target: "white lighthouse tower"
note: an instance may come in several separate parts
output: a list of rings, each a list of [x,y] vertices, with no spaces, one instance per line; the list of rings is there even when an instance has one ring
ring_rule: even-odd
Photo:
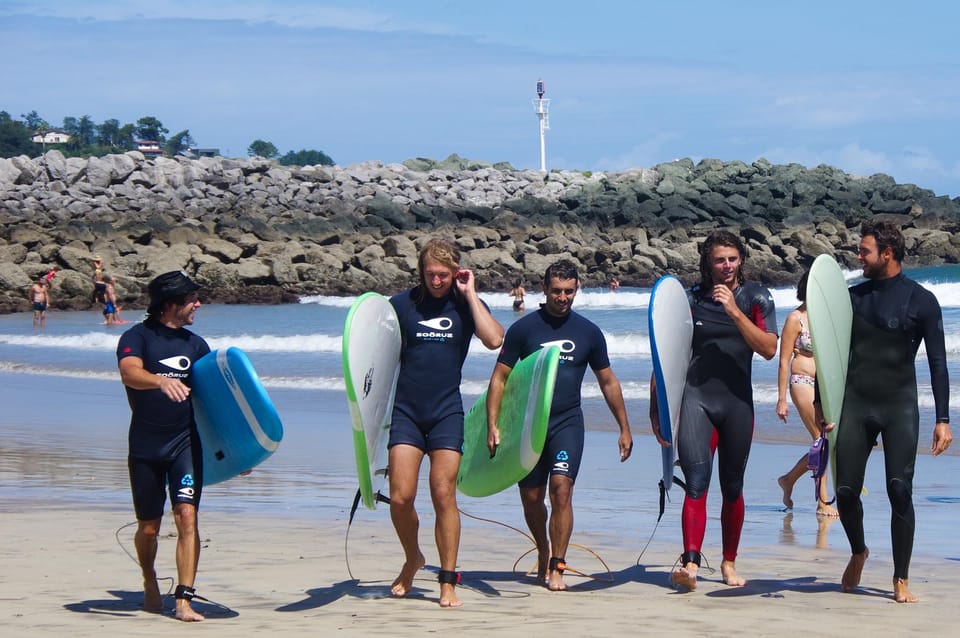
[[[535,113],[537,114],[539,121],[540,149],[540,170],[546,173],[545,136],[545,131],[549,130],[549,99],[544,99],[545,87],[543,80],[539,79],[536,85],[537,98],[532,100]]]

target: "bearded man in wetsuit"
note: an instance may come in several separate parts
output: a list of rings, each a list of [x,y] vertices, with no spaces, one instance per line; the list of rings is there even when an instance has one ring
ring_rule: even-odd
[[[191,607],[200,548],[197,515],[203,484],[202,453],[191,401],[192,364],[211,350],[203,339],[185,328],[193,323],[196,310],[201,306],[197,293],[199,286],[179,270],[157,276],[148,286],[150,301],[146,319],[121,335],[117,349],[118,364],[132,414],[128,437],[129,447],[128,463],[134,506],[138,522],[135,545],[144,580],[144,607],[147,611],[163,612],[163,603],[154,566],[157,550],[157,541],[165,504],[165,489],[169,490],[178,537],[176,552],[178,583],[175,592],[175,617],[183,621],[201,621],[205,618]]]
[[[906,247],[900,228],[889,222],[866,221],[862,225],[858,256],[866,282],[850,288],[853,316],[849,362],[843,406],[836,441],[836,492],[839,515],[853,553],[841,579],[842,591],[853,591],[858,585],[869,552],[865,544],[861,495],[867,460],[878,438],[882,436],[888,496],[892,508],[891,522],[894,599],[898,602],[916,602],[920,599],[908,590],[908,571],[912,553],[915,523],[912,495],[912,483],[918,446],[919,418],[915,359],[921,340],[925,344],[936,411],[931,454],[936,456],[947,450],[952,440],[948,417],[949,387],[941,309],[933,294],[903,274],[901,264]],[[818,422],[823,423],[821,406],[816,404]]]

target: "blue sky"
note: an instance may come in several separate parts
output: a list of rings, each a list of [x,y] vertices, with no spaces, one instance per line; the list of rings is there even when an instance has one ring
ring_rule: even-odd
[[[519,2],[515,1],[253,0],[230,2],[171,0],[0,0],[0,108],[17,118],[33,109],[55,126],[69,115],[134,122],[147,114],[159,118],[172,134],[188,128],[198,145],[242,158],[253,139],[268,140],[283,151],[321,149],[342,165],[368,160],[395,162],[414,157],[442,158],[454,152],[471,159],[511,162],[517,168],[539,168],[539,132],[531,101],[539,77],[546,82],[551,128],[547,135],[547,168],[618,171],[686,157],[752,161],[762,156],[775,163],[829,164],[858,175],[882,172],[953,197],[960,196],[960,51],[956,37],[960,3],[946,1],[808,0],[804,2],[665,0]]]

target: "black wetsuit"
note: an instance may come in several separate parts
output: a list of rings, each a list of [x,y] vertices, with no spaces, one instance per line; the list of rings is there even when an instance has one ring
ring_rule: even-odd
[[[901,273],[892,278],[867,281],[850,289],[853,312],[851,347],[844,400],[836,442],[836,478],[838,510],[853,553],[862,553],[865,549],[861,492],[867,460],[878,436],[882,435],[888,495],[892,510],[891,531],[895,578],[907,578],[913,543],[915,520],[912,499],[912,482],[917,451],[919,427],[915,357],[921,341],[925,343],[935,404],[937,422],[948,422],[949,387],[941,310],[933,294]]]
[[[473,315],[466,301],[458,300],[453,292],[438,300],[418,287],[390,298],[398,317],[403,337],[401,364],[392,417],[389,445],[406,444],[428,451],[444,448],[462,452],[464,411],[460,390],[461,372],[475,329]]]
[[[507,330],[498,362],[513,368],[518,361],[543,347],[557,345],[561,351],[545,446],[540,460],[533,470],[520,483],[520,487],[538,487],[547,484],[550,474],[562,474],[575,481],[580,467],[584,445],[584,420],[581,405],[581,386],[588,365],[594,371],[610,368],[605,337],[599,327],[573,310],[563,317],[555,317],[542,308],[536,312],[519,319]]]
[[[164,483],[168,484],[172,502],[199,505],[202,488],[202,454],[191,401],[173,402],[160,389],[142,390],[125,387],[132,414],[128,437],[129,451],[128,462],[134,504],[138,520],[153,520],[162,516],[164,504]],[[130,327],[120,338],[117,349],[118,361],[131,356],[141,358],[145,371],[177,378],[190,387],[193,363],[211,350],[203,339],[185,328],[175,330],[152,320]]]
[[[752,363],[754,352],[722,305],[711,300],[711,292],[697,286],[687,292],[694,323],[692,355],[681,405],[677,447],[679,461],[685,477],[686,491],[682,519],[685,555],[693,553],[698,561],[706,524],[706,496],[711,477],[714,450],[719,450],[719,480],[723,501],[721,520],[723,531],[723,555],[725,560],[735,560],[743,522],[744,504],[742,496],[743,478],[751,445],[754,425],[754,412],[752,388]],[[755,282],[745,282],[734,289],[734,299],[739,309],[761,330],[776,334],[775,304],[768,290]]]

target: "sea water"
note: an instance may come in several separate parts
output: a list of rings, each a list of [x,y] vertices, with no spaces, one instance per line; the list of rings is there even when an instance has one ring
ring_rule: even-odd
[[[117,370],[115,349],[124,326],[105,326],[98,311],[49,312],[45,329],[32,328],[32,312],[0,316],[0,393],[5,407],[0,416],[0,508],[26,500],[51,504],[60,500],[129,508],[125,456],[129,410]],[[205,506],[241,511],[253,507],[279,515],[307,515],[340,520],[346,517],[356,485],[341,356],[341,340],[346,314],[355,297],[310,296],[283,306],[203,305],[192,328],[215,348],[237,346],[247,352],[284,421],[285,435],[279,450],[251,476],[208,488],[208,493],[236,496],[228,499],[205,497]],[[600,326],[606,336],[612,368],[620,380],[635,438],[635,456],[623,465],[616,461],[616,427],[591,372],[584,377],[583,404],[588,429],[584,465],[577,491],[578,524],[608,531],[612,538],[643,533],[655,520],[660,462],[648,417],[651,358],[647,327],[648,288],[622,288],[616,293],[601,289],[582,289],[575,298],[574,309]],[[775,477],[787,471],[811,440],[793,408],[786,426],[775,415],[778,361],[754,357],[753,379],[756,414],[756,440],[747,473],[748,529],[753,515],[767,534],[783,534],[784,519]],[[924,458],[931,444],[933,401],[923,347],[916,359],[921,414],[920,445],[916,490],[918,513],[918,544],[927,533],[948,538],[960,497],[960,458]],[[960,374],[960,266],[944,266],[907,272],[936,294],[943,311],[951,386]],[[485,388],[498,354],[487,350],[475,338],[463,370],[462,394],[467,409]],[[462,499],[461,505],[489,515],[509,508],[514,524],[522,525],[516,494],[504,494],[486,499]],[[876,495],[867,516],[877,516],[881,531],[888,513],[881,464],[877,458],[868,469],[868,489]],[[511,295],[481,293],[494,315],[506,328],[522,315],[513,312]],[[794,287],[773,288],[778,327],[797,304]],[[812,481],[802,480],[794,495],[799,520],[814,509]],[[529,292],[526,299],[527,312],[536,311],[543,293]],[[960,391],[951,393],[951,412],[960,404]],[[125,319],[140,320],[137,310],[125,309]],[[679,501],[683,494],[675,488],[672,496]],[[859,273],[848,274],[852,284]]]

